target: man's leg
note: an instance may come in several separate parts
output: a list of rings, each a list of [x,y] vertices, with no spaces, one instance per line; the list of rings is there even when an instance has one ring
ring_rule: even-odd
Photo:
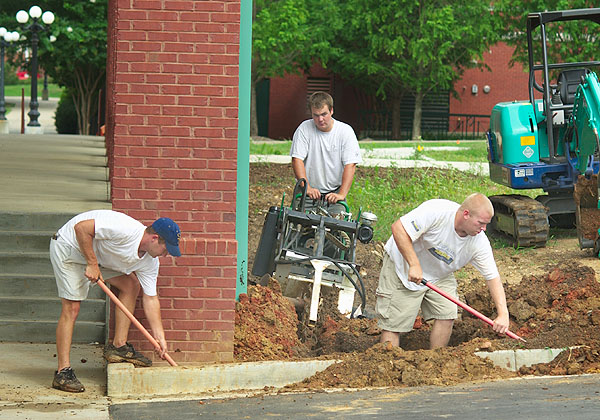
[[[454,320],[446,320],[436,319],[433,324],[430,335],[430,349],[433,349],[447,346],[451,336],[453,324]]]
[[[105,346],[104,357],[109,363],[127,362],[132,363],[137,366],[147,367],[152,365],[152,361],[136,351],[132,345],[127,342],[128,333],[131,322],[127,315],[118,308],[116,308],[115,315],[115,332],[112,344]],[[135,309],[136,301],[140,291],[140,284],[135,274],[133,272],[130,276],[124,275],[112,278],[108,281],[119,290],[119,299],[128,310],[133,314]]]
[[[70,352],[74,327],[80,308],[80,301],[75,301],[69,300],[62,298],[62,308],[58,323],[56,330],[56,342],[58,362],[58,371],[71,366],[70,361]]]
[[[111,286],[116,287],[119,291],[118,298],[129,311],[133,314],[135,309],[136,301],[140,291],[140,285],[134,274],[111,278],[109,281]],[[116,308],[115,315],[115,332],[113,340],[114,346],[118,348],[126,344],[131,321],[119,308]]]
[[[392,346],[397,347],[399,347],[399,333],[397,332],[382,330],[380,338],[380,343],[390,342]]]

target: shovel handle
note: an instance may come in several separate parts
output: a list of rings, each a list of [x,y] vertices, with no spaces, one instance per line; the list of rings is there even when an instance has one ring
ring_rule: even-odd
[[[159,344],[146,329],[134,316],[117,297],[106,285],[103,280],[98,279],[97,283],[102,289],[110,298],[115,304],[131,321],[143,334],[151,343],[157,351],[161,352],[161,347]],[[163,357],[168,361],[171,366],[177,366],[176,362],[165,352]]]
[[[440,289],[436,286],[432,284],[424,278],[421,282],[426,286],[444,297],[451,301],[465,310],[491,326],[495,323],[489,318],[479,312],[473,308],[461,302],[457,299]],[[525,342],[526,340],[508,330],[505,333],[508,337]]]

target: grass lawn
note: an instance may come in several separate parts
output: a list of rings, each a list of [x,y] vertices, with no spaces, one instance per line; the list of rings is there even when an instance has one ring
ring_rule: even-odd
[[[380,141],[374,142],[360,141],[359,144],[363,152],[376,149],[393,148],[406,148],[413,149],[413,155],[409,159],[421,159],[425,157],[441,161],[474,162],[487,162],[487,145],[485,140],[472,140],[466,141],[448,140],[446,141]],[[250,147],[250,153],[254,155],[289,155],[291,145],[291,141],[287,140],[284,140],[273,143],[259,143],[251,142]],[[450,146],[457,150],[434,150],[433,147]]]
[[[10,85],[5,85],[5,96],[15,96],[20,97],[23,87],[25,90],[25,96],[26,98],[30,97],[30,83],[26,84]],[[49,97],[55,98],[59,98],[61,94],[63,89],[56,84],[48,84],[48,89]],[[43,85],[43,81],[38,81],[38,99],[41,99],[42,95]]]

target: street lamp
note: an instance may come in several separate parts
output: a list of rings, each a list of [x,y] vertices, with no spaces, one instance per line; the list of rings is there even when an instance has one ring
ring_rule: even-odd
[[[47,31],[47,25],[53,24],[54,18],[54,14],[48,10],[42,14],[42,9],[38,6],[32,6],[28,12],[21,10],[16,14],[16,18],[19,24],[23,25],[28,21],[30,16],[33,22],[23,28],[27,31],[31,31],[32,35],[31,45],[32,49],[31,70],[31,89],[30,110],[28,114],[30,118],[27,128],[28,133],[35,134],[42,134],[42,129],[38,120],[40,114],[38,110],[39,105],[37,97],[37,75],[38,71],[37,52],[39,40],[38,32]],[[45,26],[39,23],[40,17]]]
[[[8,123],[6,122],[5,93],[4,84],[5,76],[5,47],[9,46],[11,42],[18,40],[20,36],[18,32],[9,32],[5,27],[0,27],[0,133],[4,134],[8,133]]]

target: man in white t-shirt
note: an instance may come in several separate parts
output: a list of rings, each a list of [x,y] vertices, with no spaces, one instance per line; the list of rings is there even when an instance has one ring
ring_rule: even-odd
[[[170,255],[177,257],[181,255],[179,248],[180,230],[176,223],[168,218],[159,218],[149,228],[127,215],[109,210],[94,210],[77,215],[65,224],[52,238],[50,245],[50,255],[62,308],[56,331],[57,343],[58,369],[55,373],[52,387],[69,392],[84,392],[84,388],[75,375],[70,362],[70,352],[74,327],[80,308],[81,302],[87,298],[89,287],[102,279],[119,290],[119,300],[133,313],[140,287],[143,291],[143,308],[154,337],[161,347],[159,354],[163,358],[167,348],[156,288],[160,257]],[[104,357],[110,362],[129,362],[139,366],[150,366],[152,362],[133,348],[127,341],[131,320],[117,307],[115,314],[115,331],[113,341],[104,349]]]
[[[494,213],[492,204],[485,195],[477,193],[469,195],[460,206],[455,202],[439,199],[429,200],[397,220],[392,226],[392,234],[385,246],[385,253],[377,291],[376,311],[379,326],[382,330],[380,342],[389,342],[395,346],[399,346],[399,333],[410,332],[420,309],[425,320],[434,320],[430,335],[430,348],[446,347],[452,332],[453,321],[457,318],[457,305],[421,284],[421,280],[427,280],[452,296],[457,296],[457,283],[452,273],[470,263],[480,271],[486,281],[498,315],[494,320],[493,330],[501,334],[507,331],[509,324],[509,315],[504,291],[489,242],[484,232]]]
[[[321,199],[329,206],[345,200],[352,184],[356,166],[362,162],[357,138],[351,126],[338,120],[333,119],[333,99],[327,92],[316,92],[310,96],[308,103],[312,118],[301,123],[294,133],[290,154],[292,158],[292,165],[296,179],[307,179],[307,208],[314,207],[314,202]]]

